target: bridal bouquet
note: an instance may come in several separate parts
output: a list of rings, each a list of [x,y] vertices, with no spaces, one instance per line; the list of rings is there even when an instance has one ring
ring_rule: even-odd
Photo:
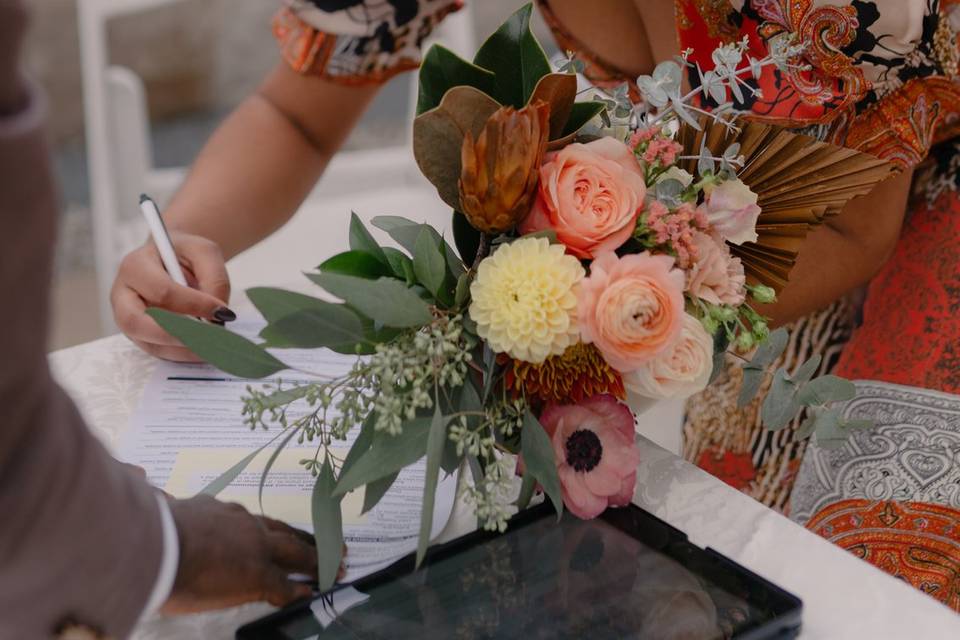
[[[454,243],[426,224],[390,215],[372,219],[400,248],[380,244],[355,214],[350,221],[350,249],[327,260],[307,277],[342,302],[336,303],[277,289],[252,289],[248,295],[268,321],[258,344],[214,326],[155,310],[151,314],[200,356],[234,375],[261,379],[289,368],[277,354],[284,348],[324,348],[360,356],[348,374],[339,378],[250,388],[244,415],[251,427],[281,426],[266,474],[281,449],[294,439],[317,443],[316,455],[301,464],[316,477],[313,508],[323,587],[332,584],[341,555],[340,499],[363,486],[365,511],[377,504],[403,467],[427,457],[419,557],[427,546],[438,474],[468,467],[474,481],[465,491],[484,527],[502,530],[513,508],[525,506],[539,487],[557,508],[587,519],[631,500],[640,457],[634,442],[634,412],[659,399],[686,397],[706,387],[727,350],[754,356],[745,365],[743,401],[749,401],[787,340],[782,332],[771,333],[757,305],[772,303],[785,282],[805,233],[891,172],[881,161],[769,126],[735,120],[735,104],[765,67],[799,65],[801,50],[782,42],[762,61],[747,57],[745,41],[716,50],[714,70],[699,69],[682,56],[637,79],[644,106],[633,107],[625,88],[578,102],[577,60],[555,73],[529,28],[530,9],[527,5],[489,38],[471,63],[436,45],[422,64],[413,151],[420,168],[454,212]],[[781,429],[806,406],[805,429],[827,442],[860,425],[844,423],[829,403],[853,397],[852,384],[831,376],[812,379],[820,358],[813,358],[792,375],[778,370],[762,411],[768,426]],[[329,449],[359,424],[360,430],[346,458],[338,460]],[[214,484],[222,489],[258,451],[254,452]],[[684,71],[699,79],[698,88],[683,93]],[[295,417],[288,409],[297,401],[309,408]],[[523,477],[519,499],[511,492],[516,475]]]

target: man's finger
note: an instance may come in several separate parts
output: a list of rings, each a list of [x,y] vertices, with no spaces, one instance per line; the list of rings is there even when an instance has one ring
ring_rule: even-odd
[[[312,588],[307,584],[293,582],[287,579],[287,574],[279,569],[274,569],[267,572],[264,577],[264,581],[262,599],[275,607],[282,607],[298,600],[311,597],[313,593]]]
[[[272,531],[266,534],[272,560],[280,567],[298,573],[314,576],[317,569],[317,555],[315,547],[288,533]]]

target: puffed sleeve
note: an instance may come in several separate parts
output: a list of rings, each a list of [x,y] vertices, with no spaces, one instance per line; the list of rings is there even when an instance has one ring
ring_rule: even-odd
[[[342,84],[366,84],[383,82],[400,72],[416,68],[420,63],[422,43],[446,15],[461,8],[463,0],[284,0],[285,5],[274,18],[273,33],[279,44],[283,58],[297,73],[320,76]]]

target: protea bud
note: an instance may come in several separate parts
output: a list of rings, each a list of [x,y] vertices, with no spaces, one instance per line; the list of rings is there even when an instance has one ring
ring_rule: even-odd
[[[459,186],[461,209],[473,227],[484,233],[502,233],[510,230],[529,213],[536,195],[540,167],[549,136],[549,104],[539,99],[519,110],[503,106],[491,115],[476,141],[470,132],[466,134],[461,150],[462,168]]]

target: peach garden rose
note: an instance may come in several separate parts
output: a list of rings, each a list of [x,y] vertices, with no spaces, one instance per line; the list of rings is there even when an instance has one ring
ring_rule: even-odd
[[[533,209],[518,228],[523,235],[552,228],[556,231],[558,240],[565,245],[570,253],[587,260],[603,252],[616,250],[629,239],[635,228],[638,215],[643,205],[646,189],[642,171],[634,155],[626,145],[612,138],[602,138],[585,144],[576,143],[568,145],[558,152],[547,154],[540,171],[540,183]]]
[[[674,267],[674,257],[663,255],[652,255],[647,252],[619,257],[611,251],[598,256],[591,265],[589,276],[582,281],[578,296],[578,314],[582,340],[596,345],[608,363],[615,369],[623,373],[631,372],[670,349],[680,337],[684,314],[684,272]]]
[[[709,381],[713,365],[713,339],[707,332],[699,320],[689,314],[684,314],[681,337],[670,350],[623,377],[626,390],[630,393],[653,399],[678,398],[686,398],[704,389]]]

